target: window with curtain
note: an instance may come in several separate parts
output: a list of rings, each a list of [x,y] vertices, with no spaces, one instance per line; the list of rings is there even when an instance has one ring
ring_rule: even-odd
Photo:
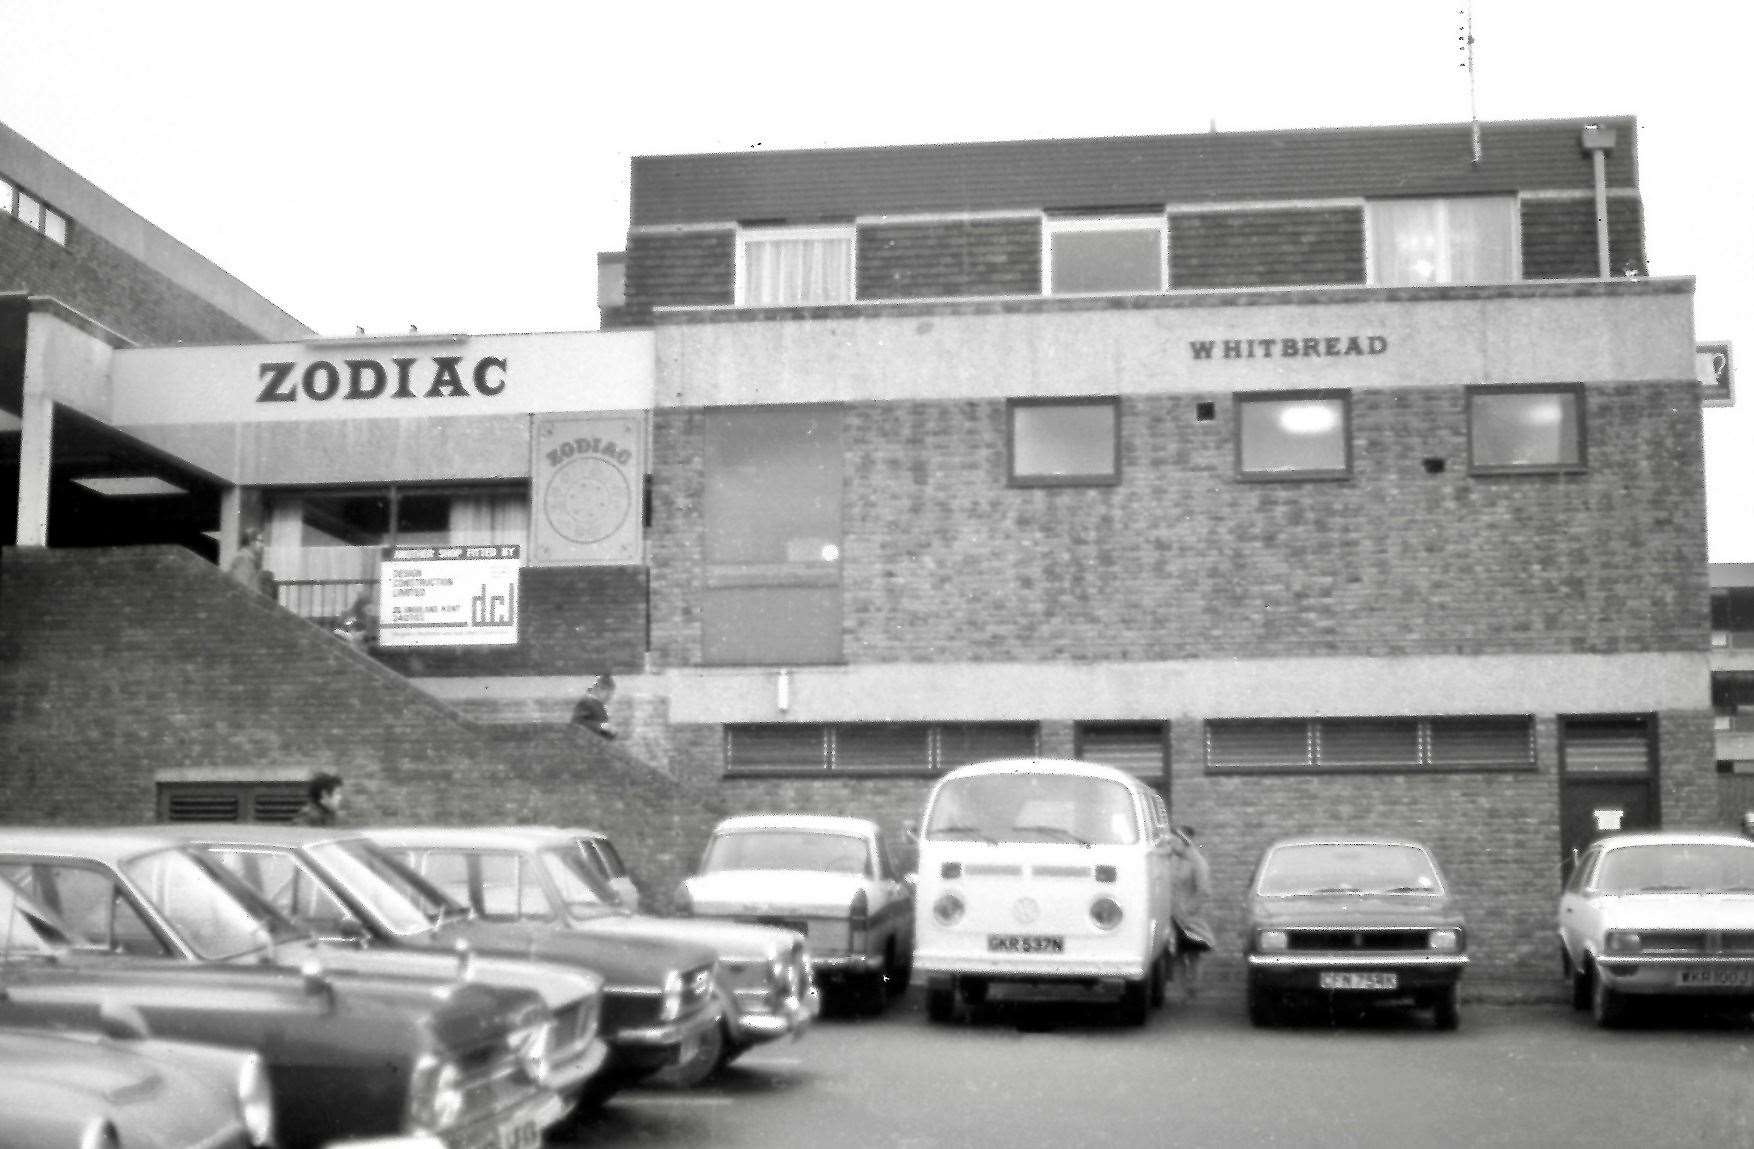
[[[752,229],[739,232],[737,302],[749,306],[828,304],[848,302],[853,298],[854,228],[833,227]]]
[[[1521,278],[1519,210],[1515,196],[1471,196],[1459,197],[1368,200],[1366,210],[1371,285],[1387,287],[1432,284],[1472,284],[1510,282]]]
[[[1552,386],[1520,385],[1509,387],[1491,386],[1471,387],[1468,391],[1470,466],[1477,473],[1582,469],[1584,465],[1583,396],[1581,385]]]

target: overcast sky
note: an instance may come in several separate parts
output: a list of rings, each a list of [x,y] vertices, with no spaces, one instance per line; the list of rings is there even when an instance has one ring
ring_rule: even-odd
[[[1456,34],[1466,0],[1202,0],[1197,4],[960,5],[952,2],[639,4],[332,0],[0,0],[0,120],[321,332],[539,331],[595,328],[595,254],[624,247],[629,157],[639,154],[1227,130],[1466,121],[1472,110]],[[1743,405],[1706,416],[1712,560],[1754,562],[1754,161],[1754,132],[1743,138],[1754,96],[1742,55],[1754,40],[1754,8],[1721,0],[1474,0],[1476,107],[1482,119],[1636,115],[1651,274],[1697,276],[1697,338],[1732,340],[1743,359]]]

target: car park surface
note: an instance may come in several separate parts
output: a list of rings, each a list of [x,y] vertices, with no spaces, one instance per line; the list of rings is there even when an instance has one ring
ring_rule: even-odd
[[[95,1149],[112,1144],[127,1149],[268,1149],[275,1141],[273,1100],[260,1058],[252,1052],[150,1038],[143,1027],[122,1019],[106,1032],[51,1032],[0,1028],[0,1146],[4,1149]]]
[[[1431,1008],[1437,1029],[1453,1030],[1459,1022],[1459,981],[1468,963],[1466,929],[1457,903],[1429,851],[1417,843],[1399,839],[1344,836],[1283,839],[1265,850],[1249,882],[1246,991],[1249,1017],[1258,1026],[1272,1023],[1286,1002],[1394,1000]]]
[[[806,938],[815,977],[852,990],[868,1008],[879,1009],[889,996],[907,988],[913,963],[913,890],[894,869],[877,823],[859,818],[804,815],[748,815],[723,819],[714,829],[696,874],[684,880],[677,894],[678,912],[694,918],[766,925],[791,930]]]
[[[1671,831],[1611,835],[1592,844],[1575,866],[1558,903],[1558,926],[1563,974],[1569,979],[1573,1007],[1588,1009],[1603,1027],[1621,1024],[1632,1001],[1668,998],[1706,998],[1745,1009],[1754,1008],[1754,842],[1731,834]]]
[[[99,935],[81,911],[70,921],[15,886],[20,866],[67,864],[67,858],[18,854],[18,836],[6,833],[0,876],[0,929],[8,940],[0,967],[0,1026],[102,1032],[107,1011],[124,1009],[158,1037],[255,1051],[262,1058],[276,1102],[279,1149],[313,1149],[353,1137],[425,1134],[447,1149],[520,1149],[560,1116],[561,1101],[542,1084],[540,1066],[527,1059],[530,1036],[548,1024],[547,1012],[533,993],[398,977],[325,974],[315,963],[302,972],[269,965],[206,963],[117,951],[113,945],[125,935],[132,946],[153,935],[147,922],[152,913],[127,887],[94,883],[85,888],[90,906],[131,925],[119,929],[113,920]]]

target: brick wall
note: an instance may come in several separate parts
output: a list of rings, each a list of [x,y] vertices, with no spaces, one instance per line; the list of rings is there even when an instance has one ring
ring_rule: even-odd
[[[243,587],[186,551],[169,547],[96,550],[0,550],[0,822],[150,822],[155,816],[155,782],[160,771],[199,771],[215,780],[330,768],[346,777],[349,816],[356,822],[589,824],[609,832],[633,861],[667,877],[673,861],[698,851],[715,808],[712,794],[681,787],[594,735],[564,727],[520,734],[475,726],[367,657]]]
[[[1227,288],[1365,283],[1362,209],[1349,209],[1179,213],[1170,218],[1170,282],[1174,288]]]
[[[646,638],[646,573],[643,567],[524,568],[521,575],[520,641],[516,646],[504,647],[391,649],[380,652],[382,662],[409,676],[592,675],[603,672],[632,673],[643,669]]]
[[[727,305],[734,301],[734,232],[728,228],[723,230],[630,234],[627,245],[625,303],[617,319],[624,324],[647,321],[653,307]]]
[[[859,227],[857,262],[857,299],[872,300],[1041,293],[1041,223],[1039,219],[982,219]]]
[[[1594,278],[1598,273],[1595,200],[1577,198],[1556,200],[1524,199],[1521,209],[1523,275],[1528,280],[1559,278]],[[1610,275],[1621,276],[1629,265],[1640,275],[1647,274],[1641,201],[1635,198],[1616,196],[1608,198]]]
[[[1353,399],[1354,477],[1344,482],[1239,482],[1234,475],[1234,413],[1229,394],[1129,397],[1122,404],[1122,483],[1104,488],[1016,489],[1005,486],[1004,404],[998,400],[850,405],[844,413],[844,635],[848,662],[1120,660],[1281,656],[1704,651],[1708,624],[1701,425],[1695,385],[1591,386],[1586,397],[1588,472],[1576,475],[1469,477],[1464,393],[1461,388],[1355,392]],[[698,414],[660,412],[654,422],[658,512],[652,534],[653,648],[666,666],[699,662],[700,459]],[[1195,419],[1201,401],[1216,405],[1212,422]],[[1442,473],[1427,473],[1427,458],[1445,462]]]
[[[8,216],[0,216],[0,290],[19,290],[55,298],[141,345],[260,342],[260,333],[72,221],[65,248]]]

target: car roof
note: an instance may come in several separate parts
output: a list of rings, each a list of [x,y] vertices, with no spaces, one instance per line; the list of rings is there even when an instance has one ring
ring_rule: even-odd
[[[1032,757],[992,760],[963,765],[948,772],[939,784],[957,777],[1014,773],[1065,774],[1104,778],[1119,781],[1131,786],[1144,786],[1136,775],[1099,762],[1084,760]]]
[[[872,820],[854,817],[798,814],[753,814],[728,817],[720,821],[715,828],[715,833],[748,831],[763,829],[781,829],[845,835],[870,836],[880,833],[880,827]]]
[[[469,827],[445,826],[386,826],[366,829],[365,835],[381,843],[422,847],[463,847],[522,850],[546,846],[574,844],[575,837],[571,832],[548,826],[491,826]]]
[[[1267,847],[1268,851],[1283,847],[1321,845],[1351,846],[1358,845],[1411,847],[1431,852],[1425,844],[1415,839],[1383,835],[1368,835],[1335,834],[1331,835],[1300,835],[1283,837],[1274,841]]]
[[[1697,830],[1674,830],[1670,831],[1636,831],[1613,834],[1600,839],[1594,844],[1609,849],[1632,846],[1667,844],[1703,845],[1708,844],[1741,846],[1754,848],[1754,841],[1732,832]]]
[[[165,833],[184,841],[206,843],[287,845],[300,846],[333,841],[361,840],[368,836],[356,827],[317,827],[276,823],[180,823],[161,827]]]
[[[162,826],[95,827],[91,826],[68,826],[64,827],[0,827],[0,853],[76,856],[116,863],[150,852],[179,845],[186,841]]]

